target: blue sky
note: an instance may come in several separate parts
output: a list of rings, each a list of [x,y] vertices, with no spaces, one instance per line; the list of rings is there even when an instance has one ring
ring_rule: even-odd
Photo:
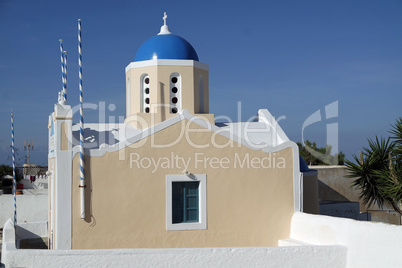
[[[217,115],[226,115],[237,121],[237,102],[241,101],[243,121],[254,115],[259,108],[266,108],[276,117],[287,116],[279,123],[292,141],[302,141],[302,125],[308,117],[318,110],[322,111],[323,120],[304,129],[304,138],[316,141],[322,147],[327,141],[326,125],[332,123],[338,123],[339,149],[349,157],[367,144],[366,139],[377,135],[388,136],[389,127],[402,113],[402,0],[379,1],[375,0],[333,1],[197,1],[56,1],[0,0],[0,163],[12,164],[7,158],[10,154],[10,109],[14,111],[16,145],[20,151],[20,157],[24,157],[23,146],[24,140],[34,140],[35,149],[31,154],[31,163],[47,165],[47,121],[62,87],[60,66],[59,39],[64,39],[64,49],[68,51],[68,103],[73,106],[78,105],[77,19],[82,18],[84,94],[84,102],[114,104],[118,108],[107,116],[125,115],[125,68],[134,58],[136,51],[143,42],[159,32],[164,10],[168,15],[167,22],[171,31],[183,37],[193,45],[201,61],[210,65],[210,111]],[[338,100],[338,116],[325,120],[325,106]],[[98,122],[97,111],[87,110],[85,122]]]

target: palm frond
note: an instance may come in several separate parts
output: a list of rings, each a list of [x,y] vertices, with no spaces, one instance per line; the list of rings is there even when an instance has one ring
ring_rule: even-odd
[[[386,170],[389,164],[388,159],[393,147],[394,143],[387,139],[375,137],[375,140],[368,139],[369,146],[364,148],[359,157],[355,155],[352,155],[354,162],[347,160],[345,161],[348,173],[349,173],[348,177],[356,179],[352,182],[354,187],[361,190],[361,194],[360,196],[364,204],[370,206],[375,203],[382,207],[385,202],[388,202],[388,197],[385,189],[387,185],[387,181],[383,176],[379,176],[378,171]]]

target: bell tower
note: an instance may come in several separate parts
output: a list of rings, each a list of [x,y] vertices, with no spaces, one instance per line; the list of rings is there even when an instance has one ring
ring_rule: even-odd
[[[163,18],[164,22],[159,33],[153,37],[144,42],[138,50],[134,59],[126,68],[126,123],[132,124],[138,128],[145,128],[156,124],[178,115],[185,109],[192,114],[202,117],[213,123],[214,116],[209,113],[209,87],[208,89],[209,68],[207,64],[199,62],[198,56],[194,48],[185,39],[170,32],[166,22],[167,16],[165,12]]]

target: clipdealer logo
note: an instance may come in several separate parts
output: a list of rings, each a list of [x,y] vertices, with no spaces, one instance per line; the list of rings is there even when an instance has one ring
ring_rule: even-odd
[[[154,174],[157,170],[166,169],[184,170],[195,169],[229,169],[233,168],[248,169],[286,169],[286,161],[284,157],[279,157],[274,153],[267,153],[267,156],[261,157],[252,156],[248,153],[243,154],[235,153],[233,157],[220,157],[207,155],[204,153],[195,153],[189,156],[184,156],[172,152],[167,156],[158,156],[158,157],[142,155],[138,153],[130,153],[130,169],[143,169],[150,170]]]

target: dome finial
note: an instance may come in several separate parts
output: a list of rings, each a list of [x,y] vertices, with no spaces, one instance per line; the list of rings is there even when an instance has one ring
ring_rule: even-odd
[[[157,35],[167,34],[171,34],[171,32],[170,32],[168,27],[166,23],[167,17],[167,15],[165,11],[164,14],[163,18],[164,24],[161,28],[160,33]]]
[[[163,19],[164,21],[164,25],[166,25],[166,23],[167,15],[165,11],[164,13]]]

